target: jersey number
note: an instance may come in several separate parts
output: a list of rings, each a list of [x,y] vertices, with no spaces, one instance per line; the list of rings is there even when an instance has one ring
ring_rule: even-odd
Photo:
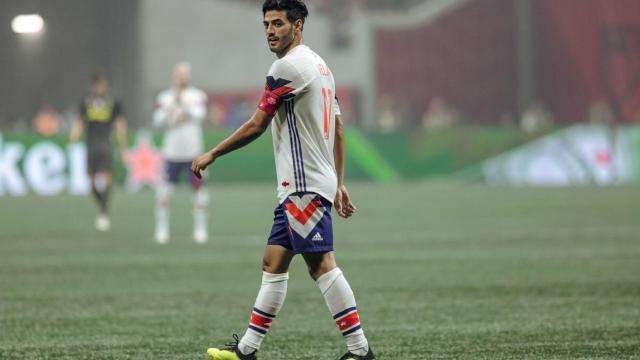
[[[333,111],[333,102],[332,89],[322,88],[323,105],[324,123],[323,130],[324,140],[328,140],[330,135],[331,115]]]

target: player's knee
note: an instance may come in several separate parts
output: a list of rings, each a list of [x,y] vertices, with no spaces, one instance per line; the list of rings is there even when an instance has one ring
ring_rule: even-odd
[[[280,267],[271,263],[263,261],[263,265],[262,268],[263,272],[275,274],[285,272],[287,271],[280,268]]]
[[[104,173],[99,173],[94,176],[93,181],[93,188],[97,191],[101,193],[105,192],[109,187],[110,185],[110,177]]]
[[[318,268],[313,268],[310,266],[308,266],[308,272],[310,276],[313,280],[316,280],[322,275],[321,270],[320,272]]]
[[[265,257],[263,260],[262,270],[265,272],[275,274],[285,273],[288,272],[288,266],[287,262],[280,259],[273,259]]]
[[[311,277],[316,280],[321,276],[326,273],[336,268],[337,266],[335,259],[332,252],[327,253],[319,254],[309,254],[303,255],[306,263],[308,272]]]
[[[167,184],[160,184],[156,189],[156,198],[157,202],[168,202],[171,196],[171,186]]]
[[[308,267],[308,272],[310,276],[313,280],[316,280],[323,275],[328,272],[336,268],[336,267],[335,263],[331,262],[320,262],[322,263],[314,264],[308,264],[307,269]]]
[[[272,263],[274,263],[271,260],[265,257],[264,257],[262,261],[262,268],[263,272],[273,273]]]

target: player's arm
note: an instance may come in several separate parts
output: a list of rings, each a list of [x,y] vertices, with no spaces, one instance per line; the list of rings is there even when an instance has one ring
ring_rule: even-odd
[[[204,170],[219,157],[242,147],[252,142],[265,132],[274,116],[260,109],[257,109],[250,119],[247,121],[231,135],[222,141],[212,149],[198,157],[192,164],[192,172],[199,178]]]
[[[347,218],[353,215],[357,209],[350,199],[350,197],[344,182],[344,163],[345,159],[344,140],[344,129],[342,119],[340,115],[335,115],[335,133],[334,150],[333,148],[336,172],[338,180],[338,186],[336,196],[334,200],[334,206],[338,215],[344,218]]]
[[[115,119],[115,123],[116,139],[118,144],[121,157],[122,161],[126,161],[127,153],[128,138],[127,133],[127,125],[126,120],[124,116],[120,115]]]
[[[78,114],[75,118],[72,124],[69,136],[69,142],[72,143],[78,142],[84,130],[84,122],[82,117]]]
[[[167,124],[167,118],[168,118],[164,109],[159,108],[154,111],[152,121],[154,129],[155,128],[164,128]]]
[[[221,142],[215,147],[194,160],[192,164],[192,171],[197,177],[201,177],[201,172],[205,169],[219,157],[244,146],[248,144],[265,132],[281,104],[289,97],[294,96],[304,90],[308,84],[305,84],[303,79],[298,71],[288,62],[281,60],[276,60],[269,71],[263,95],[259,103],[258,108],[248,121],[246,122],[230,136]]]
[[[208,99],[206,94],[202,94],[201,99],[198,101],[188,105],[184,105],[184,110],[187,116],[191,121],[199,124],[203,122],[206,116],[207,110],[207,103]]]
[[[156,128],[164,128],[169,126],[170,118],[171,106],[167,106],[162,100],[162,94],[157,96],[156,105],[152,118],[153,126]]]
[[[343,123],[340,115],[335,115],[335,134],[334,149],[333,149],[336,172],[338,180],[338,188],[344,186],[344,158],[345,154],[344,149],[344,132]]]

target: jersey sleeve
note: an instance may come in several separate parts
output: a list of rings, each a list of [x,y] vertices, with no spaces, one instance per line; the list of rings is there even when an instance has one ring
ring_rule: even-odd
[[[155,104],[155,108],[152,117],[152,122],[153,126],[157,128],[161,128],[167,126],[169,118],[169,108],[166,104],[164,100],[164,93],[160,93],[156,98]]]
[[[312,79],[306,79],[291,63],[284,59],[281,59],[274,62],[269,71],[266,81],[264,92],[259,104],[258,108],[273,116],[283,101],[292,98],[306,90]]]

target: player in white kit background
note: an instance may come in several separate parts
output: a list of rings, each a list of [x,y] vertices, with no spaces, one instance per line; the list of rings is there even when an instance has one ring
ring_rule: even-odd
[[[155,230],[155,240],[159,243],[165,243],[169,241],[170,235],[169,219],[171,196],[175,186],[183,176],[194,190],[193,209],[194,218],[193,239],[198,243],[204,243],[208,241],[207,219],[207,211],[209,200],[209,195],[202,179],[195,176],[191,170],[191,162],[204,150],[202,126],[206,115],[208,98],[205,92],[190,85],[191,73],[191,68],[188,63],[182,62],[174,66],[172,77],[172,87],[159,94],[156,100],[156,109],[153,115],[153,125],[164,132],[162,151],[165,161],[165,175],[162,182],[156,187]]]
[[[344,153],[343,130],[339,107],[335,95],[335,85],[333,75],[324,60],[302,42],[302,33],[308,10],[301,0],[266,0],[263,5],[264,26],[269,48],[278,57],[269,70],[263,96],[257,109],[251,118],[230,136],[194,161],[191,169],[197,176],[219,157],[243,146],[258,138],[271,123],[278,183],[277,190],[278,204],[274,213],[274,221],[264,254],[262,283],[244,336],[226,349],[211,348],[207,352],[210,358],[217,360],[257,359],[257,351],[284,302],[287,290],[288,271],[291,260],[297,253],[302,255],[308,267],[309,274],[315,280],[337,326],[345,341],[348,351],[340,359],[347,360],[375,359],[361,326],[354,295],[342,272],[337,266],[334,255],[331,211],[332,205],[340,216],[347,218],[356,212],[344,183]]]

